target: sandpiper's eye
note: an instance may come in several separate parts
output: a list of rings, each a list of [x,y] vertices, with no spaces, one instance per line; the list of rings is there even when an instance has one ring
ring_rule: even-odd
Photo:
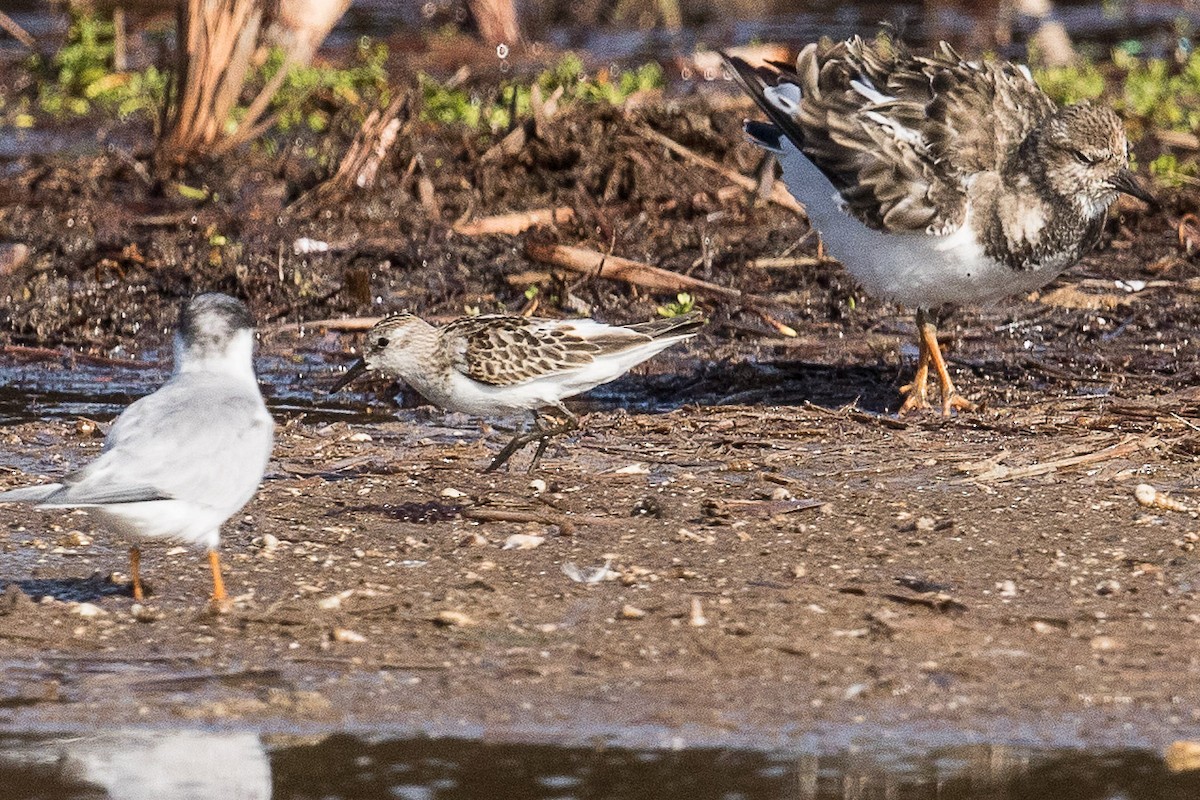
[[[375,343],[376,347],[381,348],[386,348],[390,341],[386,338],[378,338]]]
[[[1078,150],[1073,152],[1075,159],[1080,163],[1086,165],[1093,165],[1097,162],[1097,160]]]

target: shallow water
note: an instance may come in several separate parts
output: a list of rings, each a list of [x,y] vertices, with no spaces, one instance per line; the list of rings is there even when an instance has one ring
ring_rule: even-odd
[[[678,800],[732,799],[859,800],[1093,800],[1194,798],[1200,795],[1200,773],[1171,774],[1158,754],[1140,750],[1091,751],[987,745],[950,746],[929,750],[861,747],[826,753],[701,748],[674,750],[494,743],[473,740],[367,737],[338,734],[308,736],[191,730],[132,729],[90,734],[0,736],[0,800],[88,798],[244,798],[404,798],[408,800],[545,799],[585,798]]]
[[[68,353],[62,359],[24,363],[16,361],[0,362],[0,426],[40,420],[83,417],[103,421],[116,417],[130,402],[157,389],[170,376],[167,363],[153,360],[115,364],[74,361]],[[276,417],[282,419],[302,413],[309,422],[362,421],[378,419],[367,413],[366,397],[351,391],[331,397],[322,390],[333,382],[334,365],[315,355],[300,353],[290,357],[264,356],[257,359],[256,366],[267,403]]]

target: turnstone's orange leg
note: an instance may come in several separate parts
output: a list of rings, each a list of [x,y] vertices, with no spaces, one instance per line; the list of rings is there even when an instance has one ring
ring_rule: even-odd
[[[131,546],[129,555],[130,557],[130,573],[133,599],[138,602],[142,602],[144,598],[143,588],[140,577],[140,549],[136,546]]]
[[[938,345],[936,323],[930,320],[924,312],[918,310],[917,321],[921,340],[928,353],[928,357],[936,372],[941,394],[943,416],[950,417],[952,410],[971,411],[976,409],[975,404],[960,395],[955,388]]]
[[[911,411],[930,408],[927,397],[927,386],[930,358],[930,353],[923,335],[918,341],[919,351],[918,365],[913,381],[899,389],[905,397],[898,413],[902,415]]]

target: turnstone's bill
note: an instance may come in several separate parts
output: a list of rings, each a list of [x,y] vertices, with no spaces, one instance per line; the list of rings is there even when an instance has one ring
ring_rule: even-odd
[[[501,315],[485,315],[462,318],[436,328],[408,311],[385,317],[368,332],[364,354],[330,390],[336,392],[367,371],[377,370],[399,377],[431,403],[448,410],[484,417],[530,411],[534,418],[534,430],[516,434],[488,466],[488,472],[498,469],[519,449],[537,440],[539,444],[529,470],[536,469],[550,437],[578,428],[578,419],[561,401],[613,380],[666,348],[694,335],[705,322],[698,312],[626,326],[614,326],[587,319],[557,320]],[[544,425],[538,413],[550,407],[562,417],[555,425]]]
[[[937,372],[943,414],[973,406],[955,390],[936,341],[935,309],[944,305],[995,300],[1042,287],[1084,255],[1099,241],[1109,205],[1123,192],[1154,203],[1128,168],[1128,145],[1122,122],[1109,107],[1085,102],[1059,109],[1035,83],[1026,67],[1002,61],[966,61],[945,43],[930,56],[919,56],[882,37],[870,44],[858,38],[836,43],[827,40],[804,47],[793,70],[784,65],[755,68],[738,58],[726,57],[733,76],[770,118],[771,124],[747,121],[746,130],[756,143],[780,156],[785,184],[804,204],[810,221],[829,249],[871,295],[916,308],[920,356],[914,381],[906,387],[902,411],[928,407],[926,384],[930,366]]]
[[[221,525],[250,500],[261,481],[272,448],[274,423],[261,396],[253,368],[253,319],[240,300],[216,293],[197,295],[184,307],[174,342],[174,371],[168,381],[153,393],[134,402],[114,421],[98,458],[58,482],[0,492],[0,502],[34,502],[38,508],[86,508],[114,530],[133,539],[174,539],[206,548],[213,577],[213,602],[219,606],[227,600],[217,552]],[[135,543],[130,550],[133,599],[143,600],[139,548]]]

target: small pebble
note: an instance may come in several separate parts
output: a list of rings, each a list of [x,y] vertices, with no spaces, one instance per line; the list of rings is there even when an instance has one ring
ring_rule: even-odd
[[[541,536],[520,533],[510,535],[505,541],[502,549],[507,550],[514,549],[518,550],[533,549],[544,543],[545,538]]]
[[[367,641],[365,636],[351,629],[339,628],[335,628],[332,633],[333,640],[342,643],[363,643]]]
[[[472,618],[463,612],[452,610],[441,610],[433,618],[433,623],[443,626],[457,626],[461,627],[470,626],[476,624]]]
[[[108,614],[103,609],[96,605],[91,603],[84,602],[78,604],[73,610],[77,615],[87,618],[94,618]]]
[[[644,618],[646,616],[647,612],[632,605],[626,604],[622,606],[619,617],[628,620],[636,620]]]
[[[547,483],[542,479],[538,478],[533,480],[529,483],[529,488],[535,493],[544,493],[547,489]]]
[[[135,621],[142,623],[151,623],[162,619],[164,615],[160,610],[138,603],[134,603],[130,608],[130,612]]]
[[[466,493],[453,488],[446,488],[441,491],[440,495],[445,498],[461,498],[466,496]]]

